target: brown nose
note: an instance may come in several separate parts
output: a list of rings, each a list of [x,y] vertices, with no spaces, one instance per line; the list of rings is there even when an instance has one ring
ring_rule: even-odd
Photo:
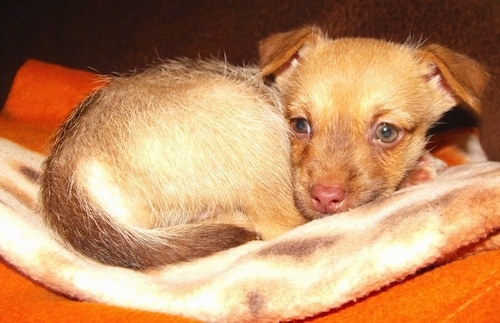
[[[345,208],[345,202],[346,194],[345,190],[341,187],[336,185],[329,186],[319,185],[314,185],[310,191],[310,195],[312,199],[312,205],[315,210],[325,214],[332,213],[337,213],[343,211]]]

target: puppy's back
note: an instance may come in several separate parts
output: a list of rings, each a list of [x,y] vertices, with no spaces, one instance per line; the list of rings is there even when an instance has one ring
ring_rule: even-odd
[[[303,222],[294,207],[291,189],[287,127],[278,103],[253,70],[237,68],[216,62],[201,62],[184,61],[166,63],[143,72],[111,79],[109,85],[98,91],[81,104],[61,127],[55,139],[52,150],[45,162],[41,196],[46,221],[69,244],[86,255],[108,264],[141,268],[188,260],[241,244],[257,237],[270,238]]]

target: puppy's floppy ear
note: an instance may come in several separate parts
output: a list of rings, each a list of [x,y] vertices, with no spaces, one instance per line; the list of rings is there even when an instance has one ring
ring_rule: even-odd
[[[313,26],[309,26],[303,28],[281,33],[274,34],[266,38],[259,42],[260,63],[262,72],[261,72],[264,77],[271,75],[277,77],[290,67],[293,67],[293,61],[297,59],[298,52],[304,44],[312,42],[314,38],[321,34],[319,28]]]
[[[429,80],[439,77],[438,83],[442,90],[448,93],[457,105],[463,103],[467,104],[475,113],[480,113],[480,105],[479,100],[483,93],[488,83],[489,75],[478,62],[464,55],[456,53],[444,47],[434,44],[425,47],[421,48],[419,54],[423,60],[428,62],[433,65],[434,71],[426,76]]]

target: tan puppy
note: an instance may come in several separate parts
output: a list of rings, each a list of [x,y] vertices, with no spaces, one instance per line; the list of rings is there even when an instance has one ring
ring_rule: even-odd
[[[315,218],[349,209],[394,191],[423,155],[427,130],[443,113],[462,102],[478,112],[478,98],[486,84],[486,75],[475,61],[435,45],[422,48],[370,39],[329,39],[316,29],[306,28],[272,36],[261,43],[262,72],[265,76],[274,75],[285,110],[273,85],[266,86],[254,68],[238,68],[217,62],[171,62],[138,74],[116,78],[80,105],[60,129],[44,166],[41,196],[46,220],[64,240],[83,253],[104,263],[135,268],[144,268],[201,257],[258,238],[269,239],[304,222],[294,205],[293,196],[305,217]]]
[[[487,83],[487,75],[476,61],[437,45],[420,46],[413,44],[397,44],[380,40],[356,38],[329,39],[318,28],[309,27],[273,35],[260,43],[261,63],[264,76],[273,76],[281,94],[293,133],[291,137],[293,174],[296,204],[302,213],[310,219],[347,210],[393,192],[414,167],[419,168],[417,164],[425,152],[427,131],[444,113],[460,103],[479,113],[479,98]]]
[[[134,268],[143,268],[192,259],[235,246],[257,238],[268,239],[305,222],[294,206],[290,166],[289,126],[272,87],[265,86],[256,69],[235,67],[221,62],[194,62],[186,60],[166,63],[141,73],[111,79],[109,84],[91,96],[77,108],[57,133],[52,149],[44,164],[41,197],[46,221],[62,238],[77,250],[104,263]]]

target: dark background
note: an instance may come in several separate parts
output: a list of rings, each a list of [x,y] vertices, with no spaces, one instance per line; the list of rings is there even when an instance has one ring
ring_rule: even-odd
[[[493,77],[490,88],[485,100],[485,113],[481,119],[482,140],[489,157],[500,161],[500,136],[500,101],[497,95],[499,88],[500,57],[497,49],[499,44],[500,17],[498,0],[476,0],[430,1],[384,0],[380,1],[348,0],[313,1],[307,0],[219,0],[121,1],[117,0],[99,1],[40,1],[4,0],[0,6],[0,102],[2,107],[16,71],[27,58],[33,58],[66,66],[103,73],[124,72],[143,67],[154,62],[155,58],[196,57],[218,56],[236,64],[257,62],[257,42],[270,34],[314,23],[328,31],[331,36],[366,36],[383,38],[395,41],[404,41],[409,37],[440,43],[474,58],[486,66]]]

